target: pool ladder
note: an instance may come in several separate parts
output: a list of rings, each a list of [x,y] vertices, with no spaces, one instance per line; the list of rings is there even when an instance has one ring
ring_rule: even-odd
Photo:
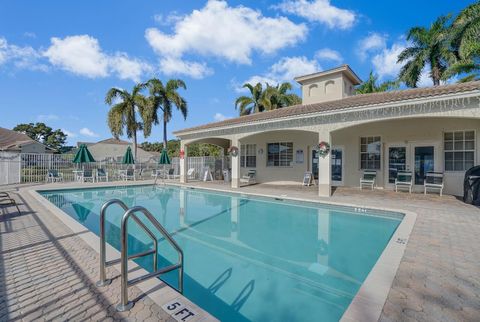
[[[146,208],[139,206],[128,208],[120,199],[112,199],[103,204],[100,214],[100,280],[95,284],[100,287],[111,284],[111,279],[106,279],[106,267],[121,262],[121,301],[116,307],[117,311],[127,311],[133,306],[133,302],[128,302],[128,287],[177,269],[178,271],[178,291],[183,294],[183,274],[184,276],[183,265],[184,261],[183,256],[183,251],[173,238]],[[121,223],[121,258],[106,262],[106,256],[105,217],[107,208],[114,204],[121,206],[125,211]],[[176,251],[178,255],[178,263],[159,269],[157,260],[158,252],[158,240],[149,228],[138,218],[137,213],[142,213],[169,243]],[[154,249],[142,252],[132,255],[128,255],[127,244],[128,231],[127,226],[130,217],[134,220],[145,233],[149,236],[153,243]],[[153,272],[138,277],[128,281],[128,260],[146,256],[153,255]]]

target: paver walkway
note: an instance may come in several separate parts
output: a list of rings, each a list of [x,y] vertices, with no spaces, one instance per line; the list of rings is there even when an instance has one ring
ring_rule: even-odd
[[[441,197],[383,191],[360,191],[356,189],[339,189],[331,199],[321,199],[316,196],[316,188],[286,187],[256,185],[242,188],[240,191],[328,201],[355,203],[366,207],[371,206],[406,209],[417,213],[417,220],[411,235],[404,255],[381,315],[380,321],[480,321],[480,209],[467,205],[449,196]],[[31,198],[16,195],[15,199],[21,202],[22,215],[12,214],[0,215],[0,320],[84,320],[120,319],[139,320],[165,320],[168,316],[146,296],[142,297],[128,314],[115,313],[114,306],[119,300],[119,294],[113,290],[119,290],[119,279],[115,279],[113,287],[99,289],[95,285],[98,275],[98,255],[54,216],[41,216],[34,210],[43,207]],[[216,184],[192,183],[190,185],[205,186],[229,190],[227,185]],[[139,297],[139,292],[131,287],[131,298]]]
[[[137,300],[135,305],[129,312],[119,313],[115,311],[115,306],[119,301],[119,278],[115,278],[111,286],[104,288],[96,288],[95,283],[99,275],[98,269],[99,257],[93,250],[54,216],[42,215],[33,210],[44,207],[28,196],[9,192],[19,204],[22,214],[18,215],[12,208],[0,209],[0,321],[90,321],[126,320],[131,321],[162,321],[173,320],[159,307],[146,296],[140,296],[140,292],[135,287],[129,288],[129,297]],[[109,270],[107,276],[119,276],[116,272]]]

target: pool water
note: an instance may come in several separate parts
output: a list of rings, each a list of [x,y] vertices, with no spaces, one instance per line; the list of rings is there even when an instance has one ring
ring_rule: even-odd
[[[112,198],[122,199],[128,206],[140,205],[146,207],[171,234],[184,251],[185,264],[184,295],[217,318],[223,321],[338,321],[341,317],[386,246],[402,219],[403,215],[369,210],[359,213],[353,208],[303,202],[287,201],[171,186],[153,186],[138,186],[46,191],[40,193],[59,208],[98,235],[99,231],[99,213],[102,204]],[[109,207],[106,217],[107,242],[116,248],[120,249],[120,223],[123,212],[118,205]],[[151,248],[151,242],[142,230],[132,220],[129,224],[129,254]],[[176,262],[177,255],[168,243],[159,237],[159,265]],[[162,275],[163,280],[173,287],[177,287],[177,271]],[[145,269],[152,271],[152,259],[150,255],[137,261]]]

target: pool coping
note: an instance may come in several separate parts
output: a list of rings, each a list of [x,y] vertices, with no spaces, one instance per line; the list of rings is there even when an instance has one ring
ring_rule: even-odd
[[[375,264],[364,281],[350,304],[345,311],[340,321],[348,322],[355,321],[378,321],[391,288],[392,284],[406,248],[417,217],[416,212],[395,208],[368,206],[358,204],[332,201],[323,199],[319,200],[314,199],[291,197],[283,195],[267,194],[238,191],[208,187],[201,187],[175,182],[164,182],[156,185],[166,185],[250,196],[256,196],[270,198],[279,198],[286,200],[314,203],[326,205],[354,207],[360,213],[367,209],[399,213],[405,215]],[[59,183],[23,188],[28,189],[31,195],[55,215],[71,229],[75,232],[85,231],[85,227],[76,221],[40,195],[37,191],[56,190],[63,190],[85,188],[147,185],[154,184],[153,180],[138,182],[113,182],[92,184],[88,183]],[[197,311],[202,312],[198,320],[207,321],[219,321],[211,315],[164,283],[157,279],[151,279],[136,286],[156,303],[162,307],[176,299],[186,302]],[[90,231],[79,236],[99,254],[99,237]],[[145,269],[139,268],[137,264],[132,262],[128,264],[135,271],[128,275],[134,277],[147,273]],[[107,260],[119,257],[121,253],[107,243]],[[120,272],[120,265],[116,264],[115,268]]]

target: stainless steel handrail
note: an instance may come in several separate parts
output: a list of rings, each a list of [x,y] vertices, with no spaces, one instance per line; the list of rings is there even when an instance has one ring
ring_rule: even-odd
[[[118,199],[112,199],[103,204],[100,213],[100,280],[95,284],[100,287],[108,285],[111,283],[111,280],[106,278],[106,267],[112,265],[121,261],[121,258],[116,260],[106,261],[106,248],[105,225],[105,217],[107,208],[114,204],[118,204],[120,206],[127,212],[128,208],[124,202]],[[155,249],[135,254],[130,256],[128,259],[132,259],[145,256],[152,254],[153,256],[153,268],[156,272],[158,268],[157,260],[158,252],[158,241],[154,234],[148,228],[144,223],[139,220],[137,216],[133,215],[134,220],[144,231],[148,235],[152,241]]]
[[[123,216],[121,226],[121,302],[116,306],[117,311],[125,311],[130,309],[134,304],[128,301],[128,287],[173,270],[178,269],[178,291],[183,294],[183,251],[177,243],[165,229],[146,208],[140,206],[136,206],[127,210]],[[129,282],[128,279],[128,251],[127,247],[128,227],[127,223],[131,215],[135,219],[135,212],[141,212],[156,228],[177,252],[178,256],[178,262],[159,270],[155,269],[154,272],[136,278]]]

